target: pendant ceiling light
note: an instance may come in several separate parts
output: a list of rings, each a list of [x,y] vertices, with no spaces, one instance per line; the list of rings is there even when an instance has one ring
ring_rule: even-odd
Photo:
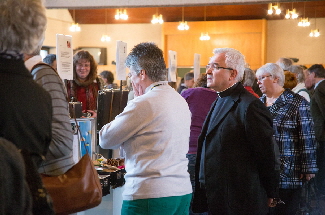
[[[291,12],[288,8],[286,11],[286,13],[285,18],[288,19],[297,19],[298,17],[298,13],[297,15],[296,10],[297,9],[293,8],[293,1],[292,3],[292,8]]]
[[[315,28],[313,31],[312,29],[309,35],[311,37],[319,37],[320,35],[319,29],[317,29],[316,22],[316,7],[315,10]]]
[[[184,7],[182,7],[182,20],[179,25],[178,28],[178,30],[189,30],[189,25],[188,27],[187,21],[184,21]]]
[[[73,21],[74,21],[71,25],[69,29],[71,32],[79,32],[81,29],[78,24],[78,23],[75,22],[75,10],[73,10]]]
[[[127,20],[128,18],[128,16],[125,8],[124,10],[121,9],[117,9],[116,12],[115,19],[117,20],[121,20],[119,19],[123,20]]]
[[[158,16],[158,8],[156,8],[156,14],[154,14],[152,19],[151,22],[153,24],[159,24],[157,23],[162,24],[163,24],[164,21],[163,20],[162,14],[159,14]]]
[[[202,34],[201,32],[200,40],[210,40],[210,36],[209,36],[208,32],[203,32]],[[205,30],[206,28],[206,6],[204,6],[204,20]]]
[[[269,3],[268,6],[268,15],[272,15],[274,13],[277,15],[281,14],[280,4],[278,3],[272,4],[274,3]]]
[[[107,9],[105,9],[105,24],[106,32],[105,33],[107,34],[103,34],[101,38],[102,43],[103,42],[107,42],[111,41],[111,38],[108,36],[107,31]]]
[[[309,22],[308,18],[305,17],[305,1],[304,4],[304,14],[303,19],[301,16],[299,23],[297,24],[299,25],[297,26],[304,27],[310,26],[310,22]]]

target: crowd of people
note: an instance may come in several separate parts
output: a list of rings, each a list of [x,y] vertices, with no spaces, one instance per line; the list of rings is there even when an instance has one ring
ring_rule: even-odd
[[[109,123],[103,126],[99,132],[99,145],[105,149],[119,149],[124,153],[126,170],[121,215],[170,214],[179,215],[192,214],[212,215],[243,214],[255,214],[294,215],[300,207],[302,186],[310,181],[315,181],[317,198],[325,199],[325,69],[320,63],[307,68],[294,64],[290,58],[281,58],[275,63],[267,63],[254,71],[248,68],[243,54],[232,48],[215,48],[204,73],[195,81],[193,71],[186,73],[177,91],[167,83],[167,71],[162,51],[155,43],[145,42],[135,45],[124,62],[129,69],[129,80],[133,90],[132,96],[122,113]],[[32,198],[25,180],[26,171],[19,149],[28,150],[38,171],[52,176],[63,174],[74,165],[72,157],[73,136],[68,107],[68,102],[81,102],[83,111],[92,117],[96,117],[98,91],[102,89],[118,89],[112,71],[104,71],[97,75],[97,64],[89,51],[79,50],[73,56],[73,79],[64,83],[58,75],[56,57],[52,53],[42,60],[40,53],[46,26],[45,8],[40,0],[2,0],[0,4],[0,84],[2,88],[0,95],[4,104],[0,109],[0,159],[1,163],[0,214],[32,214]]]

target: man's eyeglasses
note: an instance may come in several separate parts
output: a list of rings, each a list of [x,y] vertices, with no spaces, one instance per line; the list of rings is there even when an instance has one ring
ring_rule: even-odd
[[[231,68],[227,68],[223,67],[217,65],[219,64],[213,63],[213,64],[209,64],[206,66],[206,70],[209,70],[210,68],[218,70],[224,69],[231,70],[235,70]]]
[[[268,77],[271,77],[273,75],[269,75],[267,76],[263,76],[257,79],[259,81],[261,81]]]

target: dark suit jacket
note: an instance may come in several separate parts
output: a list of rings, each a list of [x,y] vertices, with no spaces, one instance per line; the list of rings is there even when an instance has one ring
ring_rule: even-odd
[[[311,96],[310,107],[311,113],[314,123],[314,127],[316,139],[318,141],[325,142],[325,80],[320,83],[319,84],[314,91],[312,98]]]
[[[272,198],[278,196],[279,175],[279,159],[278,149],[273,138],[272,118],[269,112],[262,102],[250,93],[240,83],[232,87],[232,93],[224,99],[228,100],[215,118],[211,119],[212,110],[208,115],[198,141],[198,148],[196,170],[196,189],[194,194],[193,211],[198,212],[206,211],[207,206],[212,214],[232,214],[236,215],[243,214],[265,214],[268,212],[267,201],[267,197]],[[202,148],[202,144],[206,138],[205,163],[205,190],[200,187],[198,180]],[[208,126],[212,119],[212,124],[208,129]]]

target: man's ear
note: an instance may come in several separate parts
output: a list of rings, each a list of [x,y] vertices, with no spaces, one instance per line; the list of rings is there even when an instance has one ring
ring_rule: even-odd
[[[146,71],[145,70],[141,70],[140,73],[140,79],[143,80],[147,77]]]
[[[230,76],[230,80],[232,80],[236,79],[236,78],[238,74],[237,70],[232,70]]]

